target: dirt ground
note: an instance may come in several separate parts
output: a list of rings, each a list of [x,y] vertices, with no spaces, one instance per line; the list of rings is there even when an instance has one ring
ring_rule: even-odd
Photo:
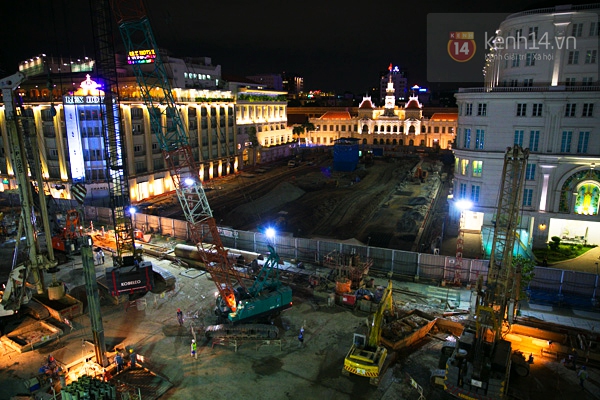
[[[304,164],[291,170],[286,167],[275,168],[265,177],[247,173],[221,187],[220,193],[214,194],[214,202],[210,197],[213,193],[209,192],[209,201],[218,221],[237,229],[254,230],[259,226],[272,225],[294,236],[312,238],[330,238],[340,240],[354,239],[373,246],[410,250],[423,221],[441,186],[442,162],[433,159],[408,156],[404,159],[377,160],[371,165],[360,164],[358,169],[352,172],[336,172],[331,169],[332,159],[323,159],[311,165]],[[418,166],[428,172],[428,177],[422,181],[413,177],[410,172]],[[232,203],[231,198],[239,196],[241,192],[245,194],[244,202],[238,201],[234,209],[227,206]],[[271,185],[265,186],[260,184],[260,179],[268,179]]]

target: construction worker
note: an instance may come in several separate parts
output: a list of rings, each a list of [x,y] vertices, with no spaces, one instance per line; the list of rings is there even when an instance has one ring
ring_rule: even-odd
[[[299,345],[298,346],[299,348],[303,347],[304,335],[303,337],[304,332],[304,328],[302,327],[301,326],[300,332],[298,336]]]
[[[180,326],[184,325],[183,324],[183,314],[180,308],[178,308],[177,311],[177,319]]]
[[[134,351],[133,349],[129,349],[130,357],[130,365],[131,369],[135,369],[137,362],[137,355]]]
[[[191,348],[191,357],[197,359],[197,345],[195,339],[192,339]]]
[[[583,391],[584,389],[584,383],[586,379],[587,381],[588,376],[587,369],[586,371],[586,366],[582,366],[577,375],[580,381],[580,385]]]
[[[123,370],[124,364],[123,358],[120,353],[117,352],[115,356],[115,363],[117,367],[117,373],[119,373]]]

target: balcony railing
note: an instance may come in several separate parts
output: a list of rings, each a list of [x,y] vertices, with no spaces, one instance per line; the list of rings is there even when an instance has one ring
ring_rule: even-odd
[[[600,86],[551,86],[529,87],[503,87],[498,86],[491,88],[484,87],[464,88],[459,88],[459,93],[475,93],[494,92],[498,93],[503,92],[552,92],[567,91],[571,92],[588,91],[600,91]]]

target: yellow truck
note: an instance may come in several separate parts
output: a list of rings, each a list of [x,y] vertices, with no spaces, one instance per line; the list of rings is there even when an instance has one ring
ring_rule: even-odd
[[[368,377],[370,384],[377,386],[386,369],[390,362],[387,348],[381,345],[381,331],[385,312],[393,310],[392,287],[391,279],[385,289],[378,308],[373,317],[369,327],[368,339],[366,335],[355,333],[353,343],[344,360],[344,366],[342,370],[342,374],[347,376],[351,374]]]

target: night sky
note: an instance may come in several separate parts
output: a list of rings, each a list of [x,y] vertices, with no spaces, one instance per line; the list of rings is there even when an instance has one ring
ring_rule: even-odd
[[[427,82],[426,27],[427,13],[464,13],[468,12],[507,13],[568,3],[575,4],[592,3],[575,1],[555,2],[526,0],[499,3],[466,1],[376,1],[365,2],[330,0],[277,1],[272,0],[239,1],[145,0],[147,9],[159,47],[168,49],[174,57],[197,56],[211,57],[214,65],[221,65],[223,74],[242,76],[263,73],[295,73],[305,77],[305,90],[321,89],[362,94],[378,83],[378,75],[391,63],[407,70],[410,85],[417,84],[434,88],[440,84]],[[41,53],[76,58],[94,54],[89,3],[85,0],[12,0],[2,3],[0,66],[5,76],[16,72],[19,62]],[[115,44],[122,45],[118,35]]]

